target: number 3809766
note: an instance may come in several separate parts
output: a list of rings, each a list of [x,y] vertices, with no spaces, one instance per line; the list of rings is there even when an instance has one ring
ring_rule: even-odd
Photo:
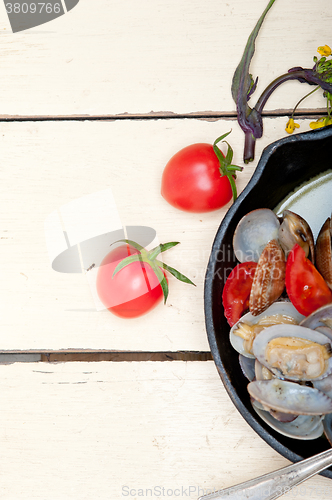
[[[53,3],[44,3],[40,2],[36,3],[21,3],[23,4],[17,3],[5,3],[7,13],[9,14],[13,13],[20,14],[18,13],[28,14],[26,13],[36,14],[44,12],[49,13],[47,14],[55,13],[57,14],[61,12],[61,4],[59,3],[51,4]]]

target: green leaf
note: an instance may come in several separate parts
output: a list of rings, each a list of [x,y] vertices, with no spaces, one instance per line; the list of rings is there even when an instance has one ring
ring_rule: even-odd
[[[135,255],[131,255],[123,259],[116,267],[113,273],[112,278],[122,269],[130,264],[134,262],[138,262],[138,261],[142,262],[143,260],[141,254],[133,254]]]
[[[232,165],[231,162],[233,158],[233,150],[227,141],[222,141],[227,144],[228,148],[227,153],[225,158],[217,144],[228,135],[232,132],[231,131],[216,139],[213,145],[213,149],[219,161],[220,167],[219,169],[221,176],[226,176],[229,180],[232,189],[233,201],[235,201],[237,197],[237,191],[235,183],[234,178],[236,178],[235,171],[242,171],[244,168],[234,165]]]
[[[158,265],[167,271],[171,273],[174,277],[183,282],[189,284],[196,286],[191,280],[181,273],[175,269],[160,261],[155,261]]]
[[[161,269],[156,265],[155,261],[150,261],[149,264],[156,275],[158,279],[162,289],[164,297],[164,304],[166,304],[167,299],[169,291],[168,284],[165,276]]]
[[[228,147],[226,155],[225,160],[228,166],[229,165],[230,165],[232,161],[233,157],[233,150],[227,141],[222,141],[226,143]]]
[[[215,140],[213,145],[215,146],[226,137],[231,133],[231,129],[230,131],[226,133],[219,137]]]
[[[229,165],[228,167],[228,171],[231,172],[238,171],[242,171],[243,169],[243,167],[240,167],[236,165]]]
[[[125,239],[121,239],[111,244],[113,245],[120,242],[124,242],[136,249],[140,251],[145,249],[144,248],[144,247],[137,243],[132,240]]]
[[[234,202],[237,198],[237,190],[235,182],[231,174],[227,176],[228,178],[231,186],[233,197]]]
[[[214,152],[216,155],[218,159],[220,166],[219,170],[220,170],[221,175],[227,175],[227,167],[225,159],[221,151],[218,146],[214,143],[213,148]]]
[[[148,252],[148,257],[150,260],[154,260],[157,256],[160,253],[165,251],[179,244],[181,242],[168,242],[170,243],[162,244],[161,244],[156,247]]]

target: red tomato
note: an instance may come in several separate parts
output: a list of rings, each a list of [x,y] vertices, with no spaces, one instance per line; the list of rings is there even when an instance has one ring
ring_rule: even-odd
[[[306,316],[322,306],[332,302],[332,294],[325,281],[310,260],[306,258],[304,251],[297,243],[288,256],[286,266],[286,290],[291,301],[296,309],[302,314]]]
[[[230,326],[232,326],[238,321],[249,306],[249,298],[252,284],[257,265],[255,262],[245,262],[237,265],[232,271],[228,277],[223,290],[222,298],[225,316]]]
[[[169,161],[164,170],[162,178],[161,193],[165,200],[173,206],[181,210],[197,213],[208,212],[221,208],[231,200],[232,196],[232,191],[228,176],[222,176],[219,169],[220,164],[212,145],[203,143],[199,143],[188,146],[176,153]]]
[[[98,270],[96,287],[99,297],[106,308],[116,315],[125,318],[131,318],[140,316],[146,313],[155,307],[163,298],[163,293],[158,278],[152,270],[149,264],[141,262],[134,262],[121,269],[113,278],[112,276],[115,269],[119,262],[130,255],[140,253],[135,249],[126,244],[118,247],[111,251],[103,260]]]

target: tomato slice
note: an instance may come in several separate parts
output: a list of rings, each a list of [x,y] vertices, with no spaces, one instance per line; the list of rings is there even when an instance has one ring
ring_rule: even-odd
[[[222,298],[225,316],[230,326],[232,326],[238,321],[249,306],[249,298],[252,284],[257,264],[257,263],[251,261],[238,264],[232,271],[228,277],[223,290]]]
[[[291,301],[296,309],[302,314],[306,316],[310,314],[317,309],[327,304],[332,302],[332,293],[325,281],[310,260],[306,258],[304,251],[297,243],[291,251],[288,257],[286,265],[286,290]]]

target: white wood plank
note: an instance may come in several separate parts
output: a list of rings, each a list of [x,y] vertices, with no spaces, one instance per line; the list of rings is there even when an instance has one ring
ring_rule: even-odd
[[[3,158],[0,177],[0,208],[2,216],[0,255],[1,280],[0,285],[1,329],[4,333],[1,342],[1,350],[58,349],[101,349],[157,351],[190,350],[209,350],[204,326],[203,291],[205,272],[213,240],[220,223],[230,204],[221,210],[207,214],[191,214],[179,211],[167,204],[160,194],[160,182],[163,169],[170,157],[181,148],[195,142],[212,142],[217,136],[233,128],[229,141],[234,149],[234,161],[242,165],[243,134],[235,121],[171,120],[147,121],[20,123],[1,123],[0,128],[0,146]],[[160,305],[148,315],[132,320],[117,318],[107,310],[97,311],[87,279],[90,273],[72,274],[56,272],[52,269],[45,240],[44,224],[50,214],[72,201],[98,193],[108,187],[112,190],[122,224],[126,226],[148,226],[155,229],[160,242],[181,241],[180,245],[164,254],[165,261],[191,278],[197,284],[196,288],[170,278],[170,295],[166,306]],[[256,161],[251,165],[247,165],[237,179],[240,192],[246,185],[256,165],[263,147],[272,141],[283,136],[286,118],[265,119],[265,135],[257,144]],[[79,225],[85,229],[88,213],[79,217]],[[302,123],[302,130],[308,129],[308,120]]]
[[[0,5],[0,21],[1,45],[0,64],[2,77],[0,107],[2,115],[98,115],[128,113],[170,112],[181,113],[236,110],[230,94],[231,80],[250,33],[267,4],[267,0],[248,1],[244,0],[216,0],[209,2],[178,0],[125,0],[114,2],[107,0],[80,0],[77,6],[67,14],[53,21],[29,30],[12,34],[4,5]],[[292,2],[288,0],[277,0],[270,12],[259,36],[252,72],[260,78],[257,95],[276,77],[295,66],[311,67],[318,46],[330,42],[331,12],[328,0]],[[267,109],[292,108],[307,91],[308,87],[292,81],[280,88],[270,100]],[[323,99],[318,94],[311,97],[304,106],[308,108],[325,106]]]
[[[234,407],[224,389],[212,362],[185,362],[148,363],[116,363],[16,364],[9,366],[0,366],[2,403],[0,415],[0,438],[2,461],[0,476],[2,497],[9,500],[31,498],[56,500],[69,499],[118,499],[127,497],[137,500],[143,496],[149,498],[196,498],[204,493],[233,485],[285,466],[290,463],[267,445],[249,426]],[[285,497],[289,499],[318,500],[331,498],[331,480],[320,476],[310,480]]]

